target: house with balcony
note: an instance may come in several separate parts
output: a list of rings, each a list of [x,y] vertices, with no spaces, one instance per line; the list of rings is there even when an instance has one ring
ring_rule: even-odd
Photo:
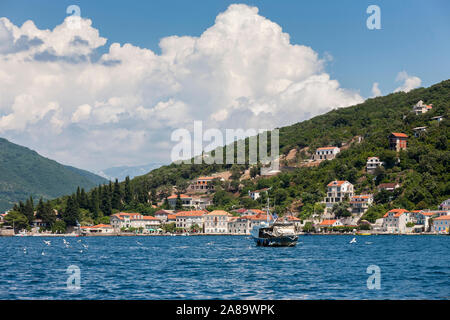
[[[161,222],[162,223],[166,223],[169,215],[172,215],[176,212],[173,210],[167,210],[161,209],[163,210],[159,210],[154,214],[155,218],[159,219]]]
[[[406,233],[407,229],[406,225],[410,222],[415,223],[414,215],[406,209],[392,209],[386,213],[383,217],[382,231],[392,233]]]
[[[185,194],[180,194],[180,198],[182,205],[183,208],[187,208],[188,209],[192,207],[192,197]],[[169,206],[173,209],[175,209],[178,197],[179,196],[175,194],[173,195],[172,195],[167,198],[168,200]]]
[[[114,234],[114,230],[112,226],[111,225],[103,224],[97,224],[99,225],[89,226],[83,226],[80,228],[82,236],[83,235],[87,235],[102,234],[102,235],[107,234]]]
[[[196,211],[182,211],[178,212],[175,214],[176,220],[176,226],[177,228],[181,228],[186,230],[190,230],[192,226],[193,227],[197,226],[197,232],[203,232],[204,221],[204,217],[206,213],[206,211],[200,210]]]
[[[139,213],[129,213],[121,212],[112,215],[110,219],[111,226],[113,227],[114,231],[120,231],[122,228],[127,229],[133,228],[142,230],[143,233],[148,233],[156,231],[160,226],[161,222],[158,218],[151,216],[145,216]]]
[[[417,115],[423,114],[431,110],[432,108],[432,104],[428,105],[424,104],[422,100],[420,100],[413,106],[412,111],[414,113]]]
[[[433,219],[433,224],[432,228],[433,232],[438,233],[442,233],[449,234],[450,222],[450,215],[444,215]]]
[[[258,200],[256,199],[260,198],[261,194],[268,191],[270,189],[268,188],[263,188],[263,189],[251,191],[248,192],[249,196],[252,200]]]
[[[427,130],[427,127],[425,126],[421,126],[423,127],[416,127],[412,129],[415,137],[417,138],[425,134]]]
[[[407,134],[394,132],[389,135],[389,146],[391,150],[394,150],[398,152],[402,150],[406,150],[407,148],[407,142],[408,136],[406,135]]]
[[[331,181],[327,186],[327,196],[323,199],[327,209],[331,209],[335,203],[339,203],[343,201],[347,198],[350,199],[354,194],[354,185],[347,181]]]
[[[213,182],[216,179],[221,181],[225,180],[221,177],[205,176],[201,176],[203,177],[199,177],[195,180],[189,185],[188,190],[191,193],[202,193],[213,192],[215,189]]]
[[[207,213],[209,214],[204,215],[204,227],[205,233],[210,234],[224,234],[228,233],[228,223],[229,219],[231,216],[228,212],[221,210],[214,210],[214,211]]]
[[[313,156],[313,160],[330,160],[334,159],[339,152],[340,152],[340,148],[332,146],[327,146],[329,147],[323,147],[317,148],[315,153]]]
[[[364,194],[362,195],[355,195],[351,197],[350,198],[350,206],[352,214],[357,214],[359,215],[365,213],[368,209],[373,203],[373,195],[371,194]]]
[[[383,184],[379,184],[377,187],[378,192],[383,191],[393,191],[401,186],[397,183],[381,183]]]
[[[368,157],[366,164],[366,170],[368,173],[372,173],[376,170],[375,169],[383,165],[384,163],[377,157]]]

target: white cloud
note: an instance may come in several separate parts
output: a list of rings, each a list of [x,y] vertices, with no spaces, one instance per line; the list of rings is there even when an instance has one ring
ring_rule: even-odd
[[[421,79],[420,78],[416,76],[412,76],[408,75],[406,71],[402,71],[397,74],[396,81],[399,82],[403,82],[403,84],[399,87],[394,90],[394,92],[401,92],[399,91],[407,92],[411,91],[413,89],[420,87],[421,83]]]
[[[378,82],[374,82],[372,88],[371,93],[372,91],[372,97],[374,97],[381,96],[382,94],[380,89],[379,88],[379,84]]]
[[[280,26],[258,14],[258,8],[243,5],[233,5],[216,17],[215,23],[198,37],[174,36],[164,38],[160,40],[161,54],[129,44],[111,43],[108,52],[97,61],[91,60],[92,53],[107,42],[88,19],[82,19],[80,29],[69,28],[67,19],[52,30],[39,30],[31,20],[18,27],[5,18],[0,18],[0,134],[33,148],[56,160],[94,170],[110,166],[126,164],[130,165],[169,160],[171,132],[178,127],[190,128],[195,120],[204,120],[204,128],[271,128],[294,123],[328,111],[332,109],[362,102],[362,97],[356,92],[341,88],[338,81],[330,78],[325,69],[327,61],[332,59],[328,52],[322,59],[311,47],[290,43],[290,36],[283,32]]]

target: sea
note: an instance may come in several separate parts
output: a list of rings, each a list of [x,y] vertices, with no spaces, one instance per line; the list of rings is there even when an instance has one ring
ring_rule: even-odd
[[[275,248],[257,247],[249,236],[176,236],[76,237],[0,237],[0,300],[42,299],[59,300],[108,300],[125,299],[129,300],[204,299],[315,299],[377,300],[394,299],[450,299],[450,236],[405,236],[301,235],[296,247]]]

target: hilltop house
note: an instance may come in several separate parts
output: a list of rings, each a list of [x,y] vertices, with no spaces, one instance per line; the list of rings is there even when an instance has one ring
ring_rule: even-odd
[[[184,194],[180,194],[181,204],[182,202],[182,207],[187,208],[191,208],[192,206],[192,197]],[[178,195],[174,194],[175,195],[172,195],[167,198],[168,200],[169,205],[173,210],[176,206],[177,200],[178,199]]]
[[[441,216],[433,220],[433,228],[432,228],[435,233],[444,233],[448,234],[449,233],[450,223],[450,215],[444,215],[446,216]]]
[[[389,135],[389,146],[391,150],[394,150],[398,152],[401,150],[406,150],[407,148],[407,140],[408,136],[406,134],[402,133],[398,133],[394,132]]]
[[[112,227],[116,231],[118,231],[123,228],[129,229],[128,228],[142,229],[143,233],[148,233],[155,230],[160,227],[161,221],[155,217],[151,216],[145,216],[139,213],[129,213],[121,212],[112,215],[110,219]]]
[[[434,116],[436,117],[432,117],[431,120],[433,121],[437,121],[438,123],[442,121],[444,118],[443,116]]]
[[[382,183],[377,186],[378,192],[383,191],[381,190],[389,191],[393,191],[401,186],[397,183]]]
[[[326,204],[326,208],[332,208],[335,203],[343,202],[347,196],[350,200],[354,193],[354,185],[347,181],[331,181],[327,186],[327,194],[324,200],[325,204]]]
[[[384,214],[383,219],[382,230],[386,232],[395,233],[406,233],[406,224],[410,222],[414,222],[414,218],[412,214],[408,210],[402,209],[393,209]]]
[[[450,209],[450,199],[448,199],[444,201],[439,205],[439,209],[441,210],[445,210],[449,211]]]
[[[204,216],[204,227],[205,233],[214,234],[228,233],[228,219],[231,215],[227,212],[222,210],[214,210]]]
[[[331,146],[327,147],[325,147],[317,148],[315,153],[313,156],[313,160],[330,160],[334,159],[339,152],[340,152],[340,148]]]
[[[213,192],[215,188],[214,189],[213,180],[217,179],[221,181],[224,181],[224,179],[220,177],[204,176],[200,177],[199,177],[189,185],[188,190],[189,192],[204,193],[209,192]]]
[[[427,112],[432,109],[432,104],[428,105],[425,105],[421,99],[420,101],[418,101],[416,105],[413,106],[412,111],[413,112],[417,115],[426,113]]]
[[[248,193],[250,198],[253,200],[258,200],[256,199],[260,198],[261,193],[266,192],[270,189],[269,188],[266,188],[262,189],[253,191],[249,191]]]
[[[364,195],[355,195],[351,197],[350,198],[350,205],[352,214],[364,214],[373,203],[373,195],[371,194],[366,194]]]
[[[414,136],[417,138],[424,134],[425,134],[427,127],[425,126],[421,127],[417,127],[412,129],[414,133]]]
[[[205,211],[201,210],[197,211],[181,211],[175,214],[176,220],[176,227],[178,228],[182,228],[186,230],[191,228],[191,227],[196,225],[198,226],[198,230],[196,231],[201,231],[203,230]]]
[[[366,169],[368,173],[373,173],[377,167],[382,166],[384,163],[377,157],[368,157],[366,164]]]

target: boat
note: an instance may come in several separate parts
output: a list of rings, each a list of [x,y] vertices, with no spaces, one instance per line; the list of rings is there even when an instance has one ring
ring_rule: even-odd
[[[272,247],[291,247],[296,246],[298,240],[298,236],[295,231],[295,227],[294,223],[276,218],[273,223],[270,223],[269,217],[271,217],[269,210],[269,205],[267,205],[267,221],[262,223],[251,230],[251,235],[255,242],[257,246]],[[267,201],[269,202],[269,198]]]

